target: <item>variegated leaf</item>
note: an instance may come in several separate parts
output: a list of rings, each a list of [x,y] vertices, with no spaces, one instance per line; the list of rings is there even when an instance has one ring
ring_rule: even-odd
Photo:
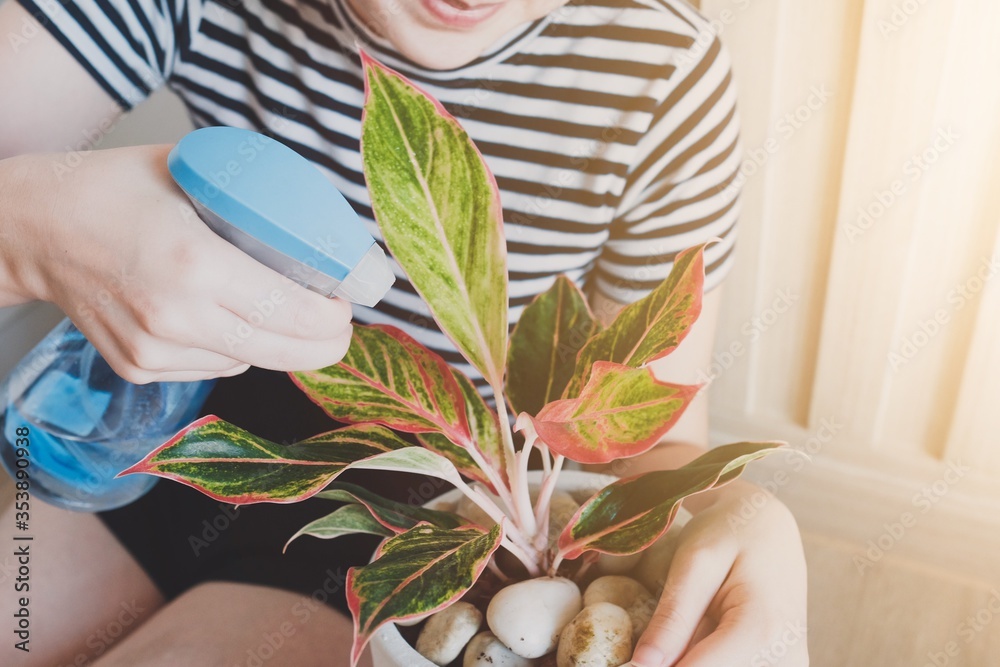
[[[389,249],[431,311],[441,330],[453,340],[458,350],[496,387],[501,386],[507,342],[507,288],[506,251],[499,194],[495,181],[478,150],[456,120],[439,103],[399,75],[363,54],[366,90],[361,136],[363,167],[375,216]]]
[[[577,397],[589,378],[594,361],[609,361],[636,367],[669,354],[680,344],[701,312],[704,280],[704,249],[710,242],[684,250],[676,255],[670,275],[646,297],[624,308],[607,329],[595,335],[580,351],[572,377],[562,397],[567,398]]]
[[[343,482],[335,482],[316,496],[318,497],[348,503],[354,503],[365,509],[374,521],[393,534],[401,533],[422,522],[445,528],[456,528],[468,522],[454,513],[430,509],[390,500],[357,485]]]
[[[378,423],[398,431],[414,433],[438,432],[462,447],[472,447],[473,439],[466,414],[465,397],[450,368],[443,359],[397,328],[383,325],[355,326],[350,347],[340,363],[320,370],[291,373],[292,379],[309,397],[336,420],[348,423]]]
[[[561,397],[573,373],[578,353],[592,336],[599,330],[599,324],[594,318],[584,296],[576,285],[565,276],[559,276],[551,288],[534,299],[523,311],[511,335],[508,357],[508,372],[506,382],[506,393],[515,413],[526,412],[534,416],[547,404]]]
[[[372,634],[386,623],[398,620],[415,620],[429,615],[452,604],[468,591],[480,576],[489,559],[499,546],[503,536],[502,526],[498,523],[488,533],[474,527],[447,529],[421,524],[383,543],[375,561],[366,566],[349,570],[347,578],[347,595],[355,626],[355,636],[351,657],[352,665],[356,665]]]
[[[590,379],[578,398],[560,400],[550,403],[532,420],[536,433],[551,450],[577,462],[589,464],[600,464],[640,454],[654,446],[676,422],[699,390],[699,386],[676,385],[657,380],[649,368],[634,368],[609,362],[595,362]]]
[[[628,555],[641,551],[653,543],[669,528],[684,498],[721,486],[737,478],[749,463],[765,456],[785,445],[778,442],[744,442],[717,447],[679,469],[649,472],[614,482],[597,493],[584,503],[567,525],[559,539],[558,547],[561,557],[573,559],[588,551],[619,555]]]
[[[119,474],[147,473],[181,482],[221,501],[239,504],[262,502],[289,503],[303,500],[317,493],[344,470],[381,455],[396,454],[409,450],[424,452],[423,448],[412,446],[384,427],[373,425],[351,426],[328,432],[291,445],[281,445],[256,436],[215,416],[206,416],[193,423],[131,467]],[[404,456],[395,456],[391,461],[404,460]]]
[[[339,508],[327,515],[309,523],[292,536],[285,545],[286,550],[291,542],[303,535],[308,535],[321,539],[330,539],[353,534],[371,534],[384,537],[389,537],[397,533],[386,527],[376,520],[367,507],[359,504],[350,504]]]

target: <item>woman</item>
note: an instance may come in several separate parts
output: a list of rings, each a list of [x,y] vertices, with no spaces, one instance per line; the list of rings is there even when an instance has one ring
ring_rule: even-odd
[[[340,360],[350,339],[351,308],[286,283],[185,215],[184,199],[165,174],[166,145],[96,152],[71,163],[57,152],[118,117],[165,83],[181,95],[197,125],[231,125],[267,132],[319,164],[377,235],[360,169],[358,142],[362,90],[359,45],[436,96],[465,126],[495,173],[501,190],[510,258],[511,320],[561,272],[584,285],[597,315],[606,320],[665,277],[676,251],[717,235],[723,239],[708,250],[705,310],[691,335],[656,371],[676,382],[695,382],[710,360],[723,279],[732,261],[740,159],[734,92],[726,53],[700,16],[679,0],[501,0],[497,2],[430,0],[19,0],[0,7],[0,33],[14,36],[0,59],[0,85],[6,93],[0,139],[0,306],[37,299],[52,301],[68,313],[122,376],[136,382],[224,377],[205,409],[264,436],[286,443],[332,426],[275,371],[318,368]],[[350,624],[339,613],[343,572],[367,558],[365,540],[324,543],[301,540],[279,555],[292,528],[330,510],[329,505],[224,507],[176,484],[164,483],[128,508],[97,516],[75,515],[36,504],[31,650],[13,664],[185,665],[346,664]],[[805,622],[804,562],[796,526],[788,511],[774,499],[738,531],[727,522],[753,487],[742,482],[687,504],[697,514],[685,530],[655,617],[636,648],[633,665],[701,667],[738,664],[808,664],[804,635],[787,631]],[[377,309],[353,308],[356,321],[395,323],[477,379],[436,326],[399,270],[396,287]],[[683,465],[707,444],[707,405],[702,393],[664,443],[628,470]],[[234,348],[223,342],[275,288],[288,295],[250,338]],[[364,480],[370,487],[408,489],[381,476]],[[93,295],[111,285],[114,299],[99,304]]]

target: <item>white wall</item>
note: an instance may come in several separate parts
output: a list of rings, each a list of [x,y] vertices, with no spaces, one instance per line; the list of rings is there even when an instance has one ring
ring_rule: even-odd
[[[1000,190],[996,188],[1000,86],[970,63],[1000,63],[1000,5],[994,0],[901,3],[896,0],[805,2],[798,0],[703,0],[702,11],[713,18],[733,56],[748,161],[736,265],[727,285],[711,386],[713,434],[716,441],[780,438],[813,455],[808,465],[776,456],[750,471],[785,497],[809,532],[850,538],[861,553],[894,514],[914,510],[914,497],[929,485],[944,489],[919,523],[893,551],[959,575],[1000,581],[1000,446],[1000,279],[982,274],[991,256],[1000,257]],[[952,468],[963,472],[953,484],[943,485]]]

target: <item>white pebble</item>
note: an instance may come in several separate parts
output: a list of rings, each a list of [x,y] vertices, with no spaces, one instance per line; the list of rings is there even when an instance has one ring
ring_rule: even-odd
[[[558,646],[557,659],[557,667],[617,667],[629,663],[632,653],[632,628],[628,613],[622,608],[607,602],[600,602],[586,607],[563,629]]]
[[[543,656],[556,648],[560,633],[565,626],[582,608],[580,591],[576,584],[562,577],[544,577],[518,582],[503,589],[495,595],[487,610],[487,621],[490,629],[499,640],[518,655],[527,658],[535,658]]]
[[[532,667],[536,661],[516,655],[489,631],[484,631],[475,636],[466,647],[463,663],[463,667]]]
[[[604,602],[610,603],[622,608],[628,613],[631,622],[633,634],[633,646],[645,630],[656,607],[656,600],[642,584],[631,578],[618,575],[608,575],[594,580],[587,588],[584,594],[583,602],[585,607]]]
[[[483,615],[473,604],[459,601],[429,617],[416,642],[416,650],[430,661],[440,666],[448,665],[459,656],[466,645],[476,634],[482,625]]]

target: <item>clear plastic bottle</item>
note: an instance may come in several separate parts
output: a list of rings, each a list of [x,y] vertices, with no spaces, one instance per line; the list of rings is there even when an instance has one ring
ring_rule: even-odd
[[[146,455],[195,418],[215,382],[133,384],[120,378],[68,318],[49,333],[16,367],[0,388],[0,460],[11,475],[16,475],[16,435],[19,427],[28,427],[28,469],[31,496],[66,509],[93,512],[116,508],[136,500],[152,488],[158,478],[144,474],[115,479],[116,475]]]

